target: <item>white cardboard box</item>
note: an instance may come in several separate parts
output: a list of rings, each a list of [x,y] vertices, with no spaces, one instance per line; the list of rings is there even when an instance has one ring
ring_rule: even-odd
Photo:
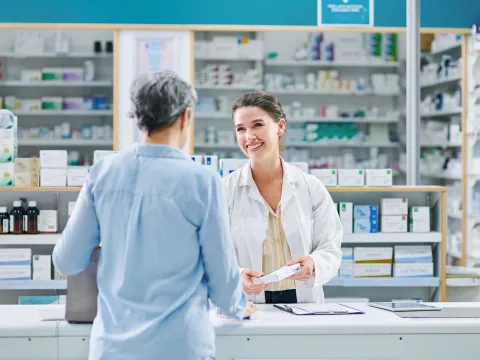
[[[361,277],[362,278],[390,277],[391,277],[391,272],[392,264],[376,263],[361,264],[355,263],[354,266],[354,277],[357,278]]]
[[[425,232],[430,232],[431,228],[430,219],[430,207],[412,207],[411,209],[409,223],[409,231],[418,233]]]
[[[30,248],[22,249],[15,249],[9,248],[11,249],[0,249],[0,266],[31,266],[31,260],[32,254]]]
[[[396,263],[427,263],[433,261],[432,249],[430,245],[407,245],[409,246],[402,245],[398,245],[394,247],[394,259]]]
[[[406,215],[395,215],[393,216],[382,216],[381,219],[381,232],[388,233],[400,233],[407,232],[408,223]]]
[[[220,159],[220,168],[222,172],[222,177],[226,177],[231,173],[237,170],[243,166],[247,161],[246,159]]]
[[[0,265],[0,280],[30,280],[31,278],[31,267],[29,264],[28,266],[22,265],[8,265],[6,266]]]
[[[365,169],[366,181],[366,186],[376,186],[383,187],[383,186],[387,187],[393,185],[392,170],[390,169]]]
[[[51,233],[57,233],[58,229],[57,210],[41,210],[39,211],[38,222],[38,231],[40,232]]]
[[[344,234],[351,234],[353,231],[353,203],[340,203],[339,206],[339,213],[341,222],[344,232]]]
[[[34,255],[32,258],[33,280],[51,280],[51,274],[52,266],[51,255]]]
[[[353,261],[353,248],[351,247],[343,247],[341,248],[342,256],[342,261],[346,260],[350,260]]]
[[[219,170],[218,169],[218,156],[214,155],[207,155],[203,157],[203,164],[208,167],[215,171]]]
[[[365,186],[365,175],[363,169],[338,169],[338,186],[354,187],[358,187]]]
[[[391,263],[393,258],[393,247],[354,247],[354,259],[355,263]]]
[[[193,161],[198,164],[202,164],[203,162],[203,156],[201,155],[192,155],[191,157],[192,161]]]
[[[40,150],[40,168],[66,169],[67,167],[68,159],[68,155],[66,150]]]
[[[395,263],[393,269],[393,277],[433,277],[433,272],[434,268],[433,263]]]
[[[345,278],[351,278],[353,277],[354,265],[353,261],[351,260],[342,260],[339,270],[339,276]]]
[[[67,168],[60,169],[62,168],[41,168],[40,173],[40,187],[65,187],[67,184]]]
[[[408,215],[408,198],[385,198],[381,200],[381,206],[380,211],[382,216],[391,215]]]
[[[338,184],[338,177],[337,170],[335,169],[312,169],[310,174],[316,177],[320,180],[321,180],[324,185],[324,186],[328,187],[337,186]]]
[[[99,161],[108,156],[112,155],[116,153],[116,151],[104,150],[95,150],[94,153],[93,160],[93,164],[95,164]]]
[[[87,180],[90,168],[91,167],[85,166],[69,166],[67,172],[67,186],[83,186],[83,185]]]

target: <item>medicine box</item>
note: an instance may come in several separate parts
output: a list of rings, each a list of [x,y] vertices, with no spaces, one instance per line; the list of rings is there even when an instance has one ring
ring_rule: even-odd
[[[297,167],[298,168],[302,170],[307,173],[309,172],[309,166],[307,162],[291,162],[290,164]]]
[[[342,260],[339,270],[339,276],[345,278],[352,278],[353,276],[354,268],[354,264],[352,260]]]
[[[93,160],[93,164],[95,164],[99,161],[108,156],[112,155],[116,153],[116,151],[102,150],[96,150],[95,152],[94,150]]]
[[[63,187],[67,186],[67,168],[41,168],[40,173],[40,187]]]
[[[58,230],[57,210],[41,210],[39,211],[38,220],[38,231],[40,232],[51,233],[56,233]]]
[[[335,169],[311,169],[311,174],[317,178],[327,187],[337,186],[338,184],[338,177],[337,170]]]
[[[67,172],[67,186],[83,186],[83,185],[87,180],[90,168],[89,166],[69,166]]]
[[[378,219],[378,206],[374,205],[355,205],[354,208],[354,219]]]
[[[378,231],[378,219],[364,219],[360,218],[362,219],[355,219],[354,222],[354,233],[377,233]]]
[[[381,200],[381,206],[380,211],[382,216],[391,215],[408,215],[408,198],[385,198]]]
[[[14,161],[15,155],[15,138],[13,137],[4,137],[5,135],[10,133],[12,131],[8,130],[0,130],[3,134],[2,136],[0,133],[0,163],[11,163]]]
[[[68,155],[66,150],[40,150],[40,167],[42,168],[67,169],[67,163]]]
[[[14,178],[15,187],[39,187],[39,174],[37,173],[36,175],[28,173],[15,173],[15,180]]]
[[[28,296],[24,295],[19,297],[18,305],[49,305],[58,304],[59,298],[59,296],[55,295],[51,296],[47,295],[41,296]]]
[[[353,203],[340,203],[339,206],[339,214],[344,233],[345,234],[351,234],[353,231]]]
[[[392,174],[392,169],[365,169],[366,183],[367,186],[387,187],[393,185]]]
[[[203,164],[216,172],[218,171],[218,156],[214,155],[208,155],[203,157]]]
[[[39,159],[37,158],[16,158],[14,162],[15,166],[15,173],[34,173],[38,175],[40,167]]]
[[[414,232],[430,232],[430,207],[412,207],[410,212],[409,227],[409,231]]]
[[[0,163],[0,187],[9,187],[14,186],[15,179],[14,168],[14,163]]]
[[[50,255],[34,255],[32,259],[33,276],[33,280],[51,280],[52,263]]]
[[[192,155],[191,157],[192,161],[193,161],[198,164],[202,164],[203,163],[203,159],[202,155]]]
[[[350,248],[344,247],[341,248],[342,256],[342,261],[345,260],[352,260],[353,262],[353,248],[349,247]]]
[[[220,163],[220,169],[223,177],[227,177],[228,175],[242,167],[247,161],[246,159],[221,159],[219,163]]]
[[[31,280],[31,265],[25,266],[27,265],[9,265],[5,266],[0,264],[0,280]]]
[[[365,185],[365,177],[364,170],[360,169],[338,169],[338,185],[343,186],[360,187]]]
[[[13,265],[18,266],[31,266],[31,258],[32,256],[31,249],[0,249],[0,266],[9,266]]]
[[[408,225],[407,220],[407,216],[405,215],[398,215],[394,216],[382,216],[381,219],[381,232],[388,233],[400,233],[407,232],[407,227]]]
[[[433,277],[434,268],[433,263],[395,263],[393,269],[393,277]]]
[[[354,266],[354,272],[353,276],[356,278],[382,278],[391,277],[391,269],[392,265],[388,263],[361,264],[355,263]]]
[[[392,263],[393,255],[393,247],[354,247],[354,259],[355,263]]]
[[[413,245],[409,246],[394,246],[394,258],[396,263],[425,263],[433,261],[432,250],[431,246],[427,245]]]

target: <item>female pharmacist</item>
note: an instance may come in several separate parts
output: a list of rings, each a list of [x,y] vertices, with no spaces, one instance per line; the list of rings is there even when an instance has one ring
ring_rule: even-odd
[[[95,247],[102,243],[102,252],[98,269],[98,312],[92,327],[89,359],[152,359],[161,358],[174,360],[214,358],[214,334],[207,308],[209,299],[226,314],[238,318],[250,315],[253,305],[247,305],[246,295],[241,291],[240,276],[228,225],[228,218],[223,184],[216,173],[191,161],[182,151],[190,130],[192,107],[196,99],[195,91],[173,72],[142,74],[134,82],[131,89],[132,113],[144,135],[143,142],[126,151],[107,157],[92,168],[87,181],[78,197],[75,209],[53,254],[54,264],[63,275],[74,275],[84,270]]]
[[[232,234],[241,271],[243,290],[257,303],[323,302],[324,298],[322,286],[337,274],[341,260],[341,243],[343,231],[340,220],[331,197],[320,180],[285,162],[280,155],[280,142],[286,132],[286,117],[281,105],[275,97],[263,91],[254,91],[245,94],[235,102],[232,108],[232,114],[238,145],[249,160],[242,168],[230,174],[226,179],[226,184]],[[284,265],[300,264],[300,270],[288,279],[268,285],[261,283],[254,283],[252,279],[271,273]]]

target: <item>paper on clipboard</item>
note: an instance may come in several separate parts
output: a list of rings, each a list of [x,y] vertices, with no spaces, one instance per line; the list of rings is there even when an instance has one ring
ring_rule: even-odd
[[[277,308],[295,315],[342,315],[359,314],[363,314],[363,312],[345,305],[332,303],[324,303],[322,304],[314,303],[312,304],[291,304],[273,305]]]
[[[296,264],[289,266],[285,266],[269,274],[259,278],[254,278],[251,280],[255,283],[263,283],[268,284],[280,281],[285,279],[293,275],[301,269],[300,264]]]

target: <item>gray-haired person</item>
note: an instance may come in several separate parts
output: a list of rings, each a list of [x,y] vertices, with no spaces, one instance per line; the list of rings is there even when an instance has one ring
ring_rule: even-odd
[[[209,299],[227,315],[238,318],[246,317],[255,310],[242,291],[234,247],[231,241],[225,195],[221,180],[215,172],[195,163],[180,150],[185,146],[190,129],[192,110],[196,97],[194,89],[172,71],[140,75],[131,86],[132,115],[143,134],[142,143],[134,145],[132,149],[107,157],[93,166],[88,179],[79,196],[73,213],[53,253],[54,266],[64,275],[74,275],[84,270],[95,247],[102,243],[102,253],[98,269],[98,312],[93,325],[90,344],[90,359],[183,359],[209,359],[214,357],[214,331],[209,319],[208,306]]]

